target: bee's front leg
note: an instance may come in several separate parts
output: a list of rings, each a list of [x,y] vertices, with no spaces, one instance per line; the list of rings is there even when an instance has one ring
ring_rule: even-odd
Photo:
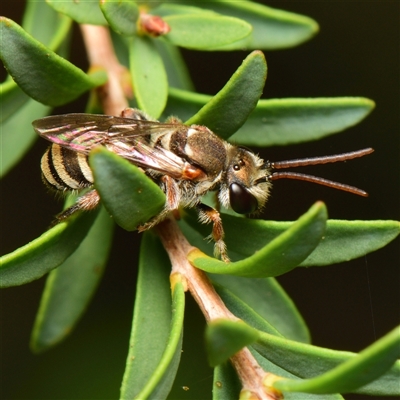
[[[144,224],[138,227],[138,231],[142,232],[151,228],[155,226],[163,220],[164,220],[169,213],[174,210],[178,209],[180,203],[181,197],[179,187],[176,181],[172,178],[166,175],[161,177],[162,188],[166,196],[166,202],[162,211],[157,215]]]
[[[224,241],[224,232],[221,218],[219,212],[213,208],[201,203],[197,206],[199,217],[200,222],[205,223],[213,223],[212,234],[208,237],[215,241],[214,250],[214,257],[221,257],[222,260],[227,263],[230,262],[229,258],[227,254],[227,250],[226,245]]]

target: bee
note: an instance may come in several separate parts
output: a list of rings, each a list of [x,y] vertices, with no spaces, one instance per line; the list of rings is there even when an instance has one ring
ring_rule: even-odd
[[[214,254],[229,263],[226,246],[224,242],[224,232],[220,214],[216,209],[202,203],[201,199],[207,192],[216,191],[219,204],[240,214],[255,214],[263,209],[269,196],[272,181],[281,178],[298,179],[317,183],[363,196],[367,196],[366,192],[355,187],[304,174],[289,172],[271,172],[276,169],[350,160],[370,153],[374,150],[370,148],[337,155],[276,162],[265,161],[249,149],[226,142],[205,126],[195,125],[188,126],[172,116],[164,124],[151,119],[140,110],[128,108],[122,112],[120,117],[94,114],[70,114],[45,117],[34,121],[32,125],[38,134],[52,143],[42,158],[41,165],[43,179],[46,185],[60,192],[90,190],[77,199],[75,204],[57,216],[57,221],[62,221],[77,211],[94,209],[100,203],[100,197],[94,186],[93,174],[88,163],[88,155],[95,146],[103,146],[142,169],[145,174],[160,186],[166,196],[165,206],[159,214],[143,225],[138,227],[139,231],[147,230],[160,222],[172,211],[182,207],[197,207],[200,222],[213,224],[210,238],[214,240]]]

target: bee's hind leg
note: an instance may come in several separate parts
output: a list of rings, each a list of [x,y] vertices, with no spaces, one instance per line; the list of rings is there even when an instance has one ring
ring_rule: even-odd
[[[155,226],[167,217],[170,212],[178,209],[181,199],[179,186],[175,180],[169,176],[163,175],[161,179],[162,188],[166,196],[166,202],[164,207],[162,211],[157,215],[144,224],[138,227],[138,231],[142,232],[151,228]]]
[[[89,211],[95,209],[98,205],[100,201],[100,197],[97,191],[93,189],[81,196],[77,200],[73,205],[62,212],[56,216],[56,218],[51,225],[51,227],[63,221],[75,213],[79,211]]]
[[[205,223],[213,223],[212,233],[208,238],[212,239],[215,243],[214,248],[214,257],[221,257],[222,260],[227,263],[230,262],[229,258],[227,254],[227,250],[226,245],[224,241],[224,232],[222,222],[220,215],[218,211],[211,207],[201,203],[197,206],[199,217],[200,222]]]

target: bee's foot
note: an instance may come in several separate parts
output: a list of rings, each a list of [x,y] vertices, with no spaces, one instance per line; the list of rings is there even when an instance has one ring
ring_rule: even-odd
[[[214,247],[214,255],[217,259],[218,258],[220,257],[222,261],[226,263],[230,263],[230,260],[227,253],[227,248],[225,242],[221,239],[217,241],[216,240]]]

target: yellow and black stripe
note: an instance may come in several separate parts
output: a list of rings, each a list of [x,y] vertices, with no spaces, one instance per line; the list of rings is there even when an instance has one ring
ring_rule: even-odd
[[[88,163],[87,156],[72,150],[68,149],[56,144],[52,144],[48,149],[42,158],[41,165],[43,179],[48,186],[54,189],[63,191],[80,190],[93,186],[93,175]]]

